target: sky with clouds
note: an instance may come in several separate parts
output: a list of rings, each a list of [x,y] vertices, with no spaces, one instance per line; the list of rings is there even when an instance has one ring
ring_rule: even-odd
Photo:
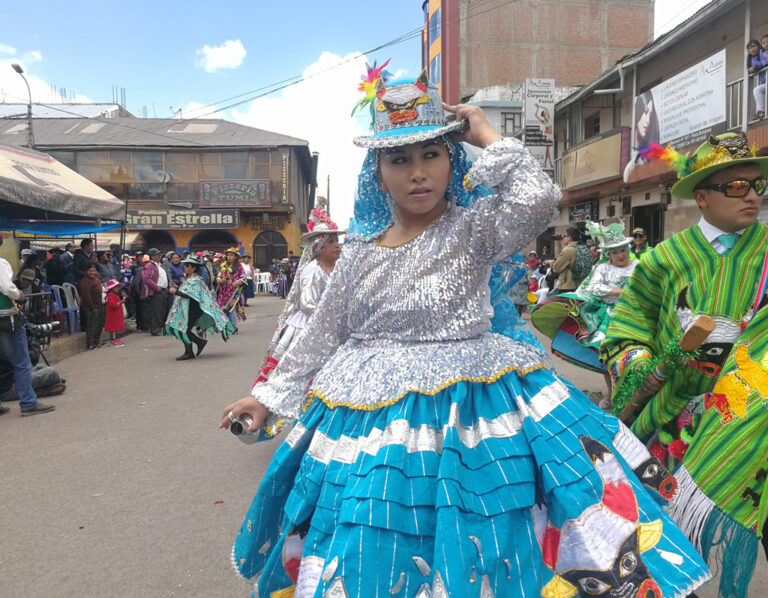
[[[323,196],[330,187],[331,215],[341,224],[351,216],[355,181],[364,152],[353,146],[350,138],[367,131],[367,116],[349,117],[359,94],[355,89],[365,66],[366,52],[423,26],[422,0],[395,0],[368,7],[352,0],[275,2],[260,0],[233,0],[213,6],[208,2],[189,0],[183,4],[138,0],[119,6],[88,0],[65,4],[55,0],[40,0],[20,10],[0,6],[0,102],[27,102],[27,87],[10,65],[15,62],[22,63],[35,102],[112,102],[113,86],[126,89],[126,108],[137,116],[170,117],[178,107],[185,118],[205,116],[221,118],[308,140],[312,151],[319,152],[318,192]],[[370,54],[367,59],[382,62],[390,57],[392,70],[403,77],[416,77],[420,68],[420,38],[416,37]],[[692,0],[678,3],[656,2],[656,36],[677,24],[710,0]],[[264,94],[281,81],[300,81],[274,93]]]

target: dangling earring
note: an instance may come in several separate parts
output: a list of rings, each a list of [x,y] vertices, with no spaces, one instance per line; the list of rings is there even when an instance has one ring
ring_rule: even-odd
[[[395,200],[389,192],[385,192],[385,198],[391,214],[393,223],[395,227],[403,228],[402,221],[400,217],[399,212]]]
[[[453,186],[451,178],[448,185],[447,194],[447,198],[448,204],[446,210],[449,214],[454,210],[455,206],[455,195]]]

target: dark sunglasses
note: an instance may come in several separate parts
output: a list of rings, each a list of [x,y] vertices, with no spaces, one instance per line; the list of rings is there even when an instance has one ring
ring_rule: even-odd
[[[699,189],[711,189],[723,193],[726,197],[741,198],[746,196],[753,187],[758,196],[762,196],[765,193],[768,182],[764,176],[751,181],[744,179],[739,179],[711,185],[703,185],[696,187]]]

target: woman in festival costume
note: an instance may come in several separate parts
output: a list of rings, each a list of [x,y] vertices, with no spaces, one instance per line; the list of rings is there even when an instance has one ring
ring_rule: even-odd
[[[691,156],[655,144],[638,151],[645,160],[664,160],[677,174],[679,179],[670,192],[679,198],[694,200],[701,211],[700,222],[662,242],[641,260],[616,308],[600,353],[616,384],[612,399],[616,413],[622,412],[637,436],[650,445],[651,451],[677,471],[681,490],[670,512],[703,555],[721,563],[720,596],[745,598],[756,559],[760,533],[766,520],[768,455],[768,387],[768,299],[764,293],[768,277],[768,227],[757,220],[767,184],[768,158],[759,156],[745,136],[728,133],[710,137]],[[683,334],[692,328],[700,316],[709,316],[716,326],[694,355],[686,354],[678,344]]]
[[[623,224],[616,223],[606,226],[589,222],[587,226],[587,233],[600,242],[601,260],[574,293],[564,293],[545,300],[534,309],[531,318],[532,324],[543,333],[552,339],[552,351],[559,357],[582,368],[605,374],[609,396],[611,389],[611,382],[606,369],[599,361],[600,346],[605,337],[614,308],[630,278],[637,263],[629,251],[632,239],[625,236]],[[600,405],[605,408],[610,408],[610,402],[606,398]]]
[[[239,251],[235,248],[228,248],[225,253],[217,279],[218,287],[217,301],[237,333],[237,318],[242,320],[246,318],[243,304],[243,293],[247,284],[247,279],[245,271],[239,261]]]
[[[275,368],[283,354],[295,343],[299,335],[314,312],[328,284],[329,279],[342,250],[337,237],[347,231],[338,228],[320,206],[313,210],[307,224],[308,232],[301,236],[301,240],[307,243],[298,266],[296,276],[297,282],[292,287],[286,298],[286,303],[278,321],[275,333],[268,348],[260,374],[255,383],[265,382]]]
[[[438,91],[423,72],[416,82],[387,86],[373,67],[369,80],[374,134],[354,141],[369,149],[359,179],[354,219],[327,290],[299,342],[284,355],[269,380],[223,411],[221,428],[246,413],[254,419],[248,431],[258,430],[271,413],[299,420],[275,454],[237,537],[231,559],[238,573],[256,585],[259,596],[369,597],[378,596],[461,598],[467,597],[684,596],[709,577],[706,567],[645,487],[653,486],[659,499],[674,495],[674,480],[668,475],[646,475],[653,459],[628,431],[551,370],[546,354],[531,346],[488,331],[488,279],[493,265],[518,251],[548,225],[561,193],[519,142],[496,134],[478,106],[445,106],[458,120],[447,125]],[[459,140],[485,148],[471,169]]]
[[[194,358],[193,343],[197,346],[196,354],[200,355],[208,340],[202,337],[208,332],[221,334],[225,342],[234,331],[234,327],[219,306],[211,292],[206,286],[199,273],[202,266],[200,259],[193,254],[180,261],[184,269],[185,278],[180,287],[171,287],[170,292],[176,296],[166,321],[163,333],[168,336],[173,336],[181,340],[185,348],[184,353],[176,358],[180,361]]]

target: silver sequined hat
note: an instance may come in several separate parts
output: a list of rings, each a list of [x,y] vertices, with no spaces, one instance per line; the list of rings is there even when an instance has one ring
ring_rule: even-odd
[[[353,139],[355,145],[370,149],[376,149],[399,146],[429,140],[466,127],[466,120],[447,123],[442,105],[442,101],[437,87],[428,81],[425,69],[415,82],[388,86],[381,77],[372,82],[375,96],[363,100],[372,104],[373,121],[372,125],[373,136],[358,136]]]

